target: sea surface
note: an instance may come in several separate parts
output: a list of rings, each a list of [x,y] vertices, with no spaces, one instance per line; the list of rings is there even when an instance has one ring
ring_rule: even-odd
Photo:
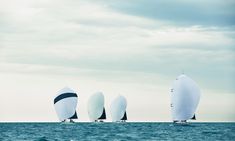
[[[185,141],[192,140],[199,141],[204,140],[209,141],[224,140],[222,141],[231,140],[235,141],[235,123],[190,123],[182,125],[170,123],[155,123],[150,122],[136,123],[131,122],[129,123],[85,123],[80,123],[67,124],[57,123],[0,123],[0,141],[97,141],[101,140],[108,141],[139,141],[137,140],[150,141],[164,140]]]

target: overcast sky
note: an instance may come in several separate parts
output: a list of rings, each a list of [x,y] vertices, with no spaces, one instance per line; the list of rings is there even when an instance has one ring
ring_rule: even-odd
[[[199,121],[235,121],[235,10],[235,1],[231,0],[180,0],[174,1],[166,0],[71,0],[0,0],[0,121],[58,121],[53,105],[53,99],[57,92],[65,86],[69,86],[79,94],[78,111],[79,121],[88,121],[87,108],[88,97],[97,91],[104,92],[108,120],[110,120],[109,106],[112,100],[119,94],[126,96],[128,104],[127,109],[129,121],[171,121],[170,106],[170,88],[174,79],[183,72],[197,82],[203,93],[196,114]]]

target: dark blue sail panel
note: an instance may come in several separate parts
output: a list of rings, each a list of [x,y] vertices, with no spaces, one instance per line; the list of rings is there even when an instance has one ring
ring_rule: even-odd
[[[75,110],[75,114],[71,117],[68,119],[77,119],[78,117],[77,116],[77,112]]]
[[[97,119],[106,119],[106,115],[105,108],[103,108],[103,112],[102,115]]]
[[[127,120],[127,117],[126,110],[123,117],[121,120]]]
[[[196,120],[196,118],[195,113],[194,116],[190,119],[195,120]]]
[[[54,99],[54,104],[59,101],[65,98],[72,97],[77,97],[77,94],[75,93],[65,93],[63,94],[62,94],[58,96]]]

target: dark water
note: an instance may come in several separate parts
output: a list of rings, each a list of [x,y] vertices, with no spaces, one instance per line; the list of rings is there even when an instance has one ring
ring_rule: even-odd
[[[50,123],[0,123],[0,141],[33,141],[31,140],[40,141],[79,141],[87,140],[95,141],[104,140],[119,141],[126,140],[131,141],[142,140],[146,141],[151,140],[176,140],[183,141],[194,140],[198,141],[203,140],[209,141],[222,140],[235,140],[235,123],[192,123],[184,125],[180,125],[169,123],[78,123],[72,124]]]

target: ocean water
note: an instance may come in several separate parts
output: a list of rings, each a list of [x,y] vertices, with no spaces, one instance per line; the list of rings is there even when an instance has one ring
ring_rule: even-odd
[[[76,123],[72,124],[50,123],[0,123],[0,141],[65,141],[97,141],[101,140],[114,141],[136,141],[140,140],[147,141],[166,140],[183,141],[194,140],[199,141],[204,140],[208,141],[225,140],[231,140],[235,141],[235,123],[191,123],[183,125],[176,124],[170,123],[144,123],[134,123]]]

